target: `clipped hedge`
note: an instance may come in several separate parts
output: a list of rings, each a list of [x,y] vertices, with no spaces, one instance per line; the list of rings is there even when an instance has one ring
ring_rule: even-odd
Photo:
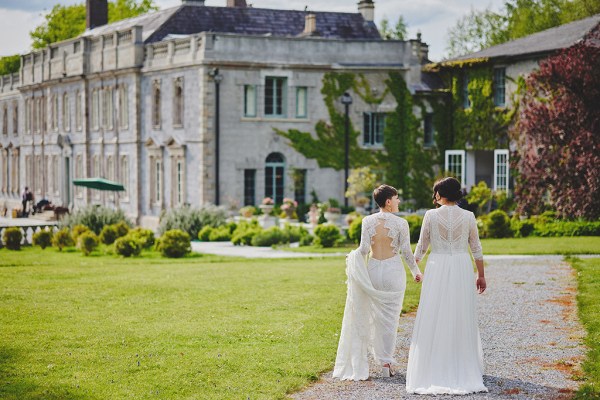
[[[485,229],[486,237],[491,238],[507,238],[513,236],[513,232],[511,229],[511,222],[508,216],[504,211],[500,210],[496,210],[489,213],[484,223],[485,225]]]
[[[165,232],[158,240],[156,246],[157,249],[163,256],[171,258],[180,258],[191,252],[191,240],[189,234],[179,229],[173,229]]]
[[[140,227],[138,227],[129,231],[129,233],[125,236],[129,236],[135,238],[140,244],[143,249],[148,249],[155,245],[155,237],[153,231],[149,229],[145,229]]]
[[[72,237],[71,233],[67,227],[61,229],[53,235],[52,242],[53,246],[58,248],[59,252],[65,247],[73,246],[75,243]]]
[[[130,234],[116,239],[114,243],[116,253],[125,257],[137,256],[140,255],[142,248],[142,244],[140,240],[134,235]]]
[[[7,249],[12,250],[20,250],[21,246],[21,242],[23,238],[23,234],[20,228],[16,227],[10,227],[3,230],[3,240]]]
[[[251,242],[252,246],[257,246],[261,247],[270,246],[278,244],[289,243],[289,238],[285,231],[277,227],[274,226],[267,229],[263,230],[258,233],[253,237]]]
[[[102,228],[102,229],[99,237],[101,242],[107,245],[109,245],[113,244],[118,237],[118,234],[117,229],[115,225],[107,225]]]
[[[40,246],[42,250],[43,249],[52,245],[52,238],[53,234],[51,230],[42,229],[32,235],[32,241],[33,245],[38,246]]]
[[[230,241],[232,237],[232,232],[230,227],[226,225],[220,227],[212,229],[210,232],[209,237],[209,241],[213,242],[216,241]]]
[[[327,224],[323,224],[317,226],[314,231],[315,237],[314,244],[322,247],[327,248],[332,247],[342,240],[342,235],[341,237],[340,230],[334,225]]]
[[[363,217],[359,217],[355,219],[354,219],[350,225],[347,232],[348,238],[353,242],[357,244],[360,244]]]
[[[90,231],[91,232],[86,232],[80,235],[78,239],[77,246],[82,252],[86,256],[87,256],[98,247],[99,241],[98,237],[95,233]]]
[[[71,229],[71,235],[74,243],[77,243],[78,239],[81,234],[85,232],[89,232],[90,230],[87,226],[79,224],[74,226]]]

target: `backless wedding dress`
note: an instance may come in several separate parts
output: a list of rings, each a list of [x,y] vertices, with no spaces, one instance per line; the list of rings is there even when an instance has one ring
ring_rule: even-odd
[[[482,250],[474,214],[455,206],[442,206],[437,209],[428,211],[425,215],[418,244],[415,253],[415,259],[423,259],[430,244],[431,250],[426,266],[420,300],[410,347],[406,383],[407,393],[430,394],[464,394],[487,391],[483,383],[483,355],[476,314],[476,292],[473,266],[469,250],[469,246],[475,260],[483,260]]]
[[[400,252],[415,277],[420,272],[411,252],[409,238],[409,229],[407,221],[390,213],[382,211],[366,217],[362,220],[361,240],[359,248],[351,252],[347,258],[347,295],[345,308],[333,377],[345,380],[365,380],[369,378],[368,350],[383,364],[396,362],[393,356],[400,314],[406,286],[406,274],[399,254]],[[370,249],[378,258],[371,257],[366,261]]]

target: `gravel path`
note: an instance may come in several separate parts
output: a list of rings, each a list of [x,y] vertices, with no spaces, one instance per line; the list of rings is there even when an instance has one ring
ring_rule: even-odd
[[[571,378],[580,374],[579,364],[586,351],[582,343],[585,332],[577,319],[576,294],[576,277],[569,265],[556,256],[538,256],[534,257],[494,257],[486,260],[486,277],[489,288],[486,293],[478,297],[479,321],[484,349],[485,371],[484,381],[490,392],[465,396],[435,396],[436,399],[568,399],[579,384]],[[371,380],[361,382],[352,382],[333,380],[329,371],[317,383],[291,397],[295,399],[423,399],[429,396],[408,395],[405,390],[405,376],[408,350],[414,321],[415,313],[401,316],[396,350],[397,358],[400,363],[396,376],[390,379],[382,379],[379,368],[371,362]]]

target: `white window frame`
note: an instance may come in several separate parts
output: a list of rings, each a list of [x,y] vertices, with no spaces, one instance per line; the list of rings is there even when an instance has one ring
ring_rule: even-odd
[[[63,127],[63,131],[66,132],[70,132],[71,129],[70,118],[69,98],[68,93],[64,93],[62,99],[62,114],[63,122],[62,120]]]
[[[244,102],[243,107],[244,107],[243,114],[244,117],[252,118],[257,117],[257,85],[243,85],[243,98]]]
[[[465,150],[445,150],[445,163],[444,170],[452,174],[456,175],[456,170],[450,168],[450,158],[453,156],[460,156],[461,161],[460,162],[460,180],[461,186],[465,186],[465,181],[466,177],[465,174],[466,152]]]
[[[496,191],[503,190],[508,191],[509,187],[509,179],[510,175],[509,166],[509,149],[494,149],[494,169],[493,190]],[[503,173],[499,173],[499,170],[502,166],[504,170]],[[504,180],[504,184],[502,184],[501,180]],[[505,157],[503,161],[500,160]]]
[[[296,118],[302,118],[304,119],[308,117],[308,88],[305,86],[300,86],[296,88]],[[302,111],[303,108],[303,113]]]

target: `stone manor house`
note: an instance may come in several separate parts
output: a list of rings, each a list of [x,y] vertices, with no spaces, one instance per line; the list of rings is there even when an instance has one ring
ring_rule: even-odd
[[[404,41],[382,40],[373,20],[375,7],[371,0],[360,0],[356,13],[316,12],[251,8],[242,0],[228,0],[225,7],[209,7],[201,0],[185,0],[178,6],[107,25],[107,0],[87,0],[87,29],[81,36],[22,55],[20,72],[0,78],[0,204],[9,209],[20,208],[20,192],[28,185],[38,201],[44,197],[55,204],[75,208],[94,203],[121,208],[138,224],[155,227],[162,210],[185,204],[196,206],[209,203],[259,204],[263,197],[272,197],[280,203],[284,196],[307,202],[313,189],[321,199],[344,198],[344,172],[318,166],[315,160],[305,158],[274,132],[274,128],[313,132],[316,121],[329,119],[321,91],[323,74],[334,71],[350,71],[364,74],[374,91],[383,92],[388,71],[400,71],[413,94],[432,91],[420,67],[427,62],[427,45],[418,39]],[[353,125],[363,130],[360,146],[381,150],[383,143],[383,115],[397,107],[390,94],[379,105],[368,104],[354,94],[349,114]],[[127,191],[118,193],[91,190],[72,185],[73,178],[102,177],[123,183]]]

